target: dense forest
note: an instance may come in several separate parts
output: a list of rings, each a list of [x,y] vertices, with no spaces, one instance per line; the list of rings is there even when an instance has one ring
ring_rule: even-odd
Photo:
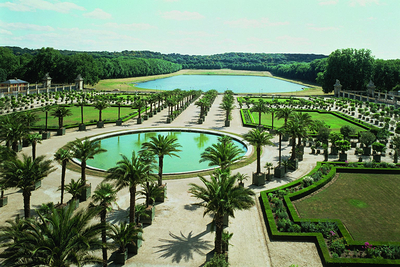
[[[47,71],[56,83],[71,83],[79,73],[84,77],[85,83],[93,85],[101,79],[135,77],[169,73],[184,69],[218,69],[225,68],[239,70],[270,71],[274,75],[286,78],[321,84],[325,93],[333,92],[333,83],[339,78],[345,90],[365,90],[370,79],[374,81],[377,91],[383,91],[400,90],[400,60],[389,60],[375,59],[371,54],[371,50],[361,49],[339,49],[333,52],[329,56],[312,54],[246,53],[228,53],[202,56],[198,55],[166,54],[149,51],[132,51],[110,52],[104,51],[90,52],[81,52],[65,50],[56,50],[52,48],[32,49],[16,47],[0,47],[0,79],[4,80],[16,77],[32,82],[39,82]]]

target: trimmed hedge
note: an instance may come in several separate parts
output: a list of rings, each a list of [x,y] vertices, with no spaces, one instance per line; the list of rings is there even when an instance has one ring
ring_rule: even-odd
[[[267,223],[267,230],[270,236],[271,240],[282,241],[303,241],[316,243],[316,246],[324,266],[378,266],[395,265],[400,266],[400,259],[395,260],[375,258],[333,258],[330,256],[329,249],[323,237],[322,233],[308,233],[280,232],[277,227],[269,201],[268,194],[270,193],[300,185],[305,176],[304,177],[282,186],[262,192],[260,194],[260,202],[264,212],[265,219]],[[333,165],[330,171],[324,178],[305,188],[296,192],[287,194],[283,198],[283,204],[287,209],[289,217],[293,223],[299,225],[304,222],[328,222],[335,223],[338,229],[338,235],[346,240],[349,248],[353,250],[357,249],[362,251],[363,242],[354,241],[351,235],[343,224],[339,219],[330,220],[310,219],[300,219],[292,202],[316,191],[331,181],[337,172],[358,172],[400,174],[400,168],[365,168],[337,167],[330,163],[327,163]],[[374,246],[394,245],[400,247],[400,242],[374,242],[370,244]],[[307,176],[311,176],[321,168],[323,162],[318,162],[316,166]]]

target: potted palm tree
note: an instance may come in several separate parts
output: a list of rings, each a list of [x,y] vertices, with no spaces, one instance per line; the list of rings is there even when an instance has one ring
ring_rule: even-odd
[[[244,185],[243,181],[248,179],[250,177],[246,174],[242,173],[237,172],[239,173],[236,173],[236,176],[235,174],[237,181],[238,179],[238,183],[240,187],[244,187]]]
[[[97,128],[103,128],[104,126],[104,121],[102,119],[102,111],[110,106],[109,105],[106,101],[97,101],[97,102],[93,104],[93,105],[95,109],[99,110],[99,119],[97,123]]]
[[[57,135],[64,135],[65,133],[65,128],[63,127],[63,123],[64,117],[71,116],[72,114],[71,110],[66,108],[67,107],[57,105],[55,109],[52,110],[51,115],[56,118],[58,118],[58,122],[59,126],[58,125]]]
[[[377,153],[373,155],[373,158],[375,162],[381,162],[382,152],[383,154],[386,150],[386,145],[382,143],[378,142],[374,142],[372,145],[373,150],[377,152]]]
[[[132,108],[134,108],[138,110],[138,113],[137,124],[142,124],[143,120],[142,116],[141,118],[141,113],[142,109],[145,105],[144,101],[139,97],[136,97],[134,102],[132,106]]]
[[[339,155],[339,161],[343,162],[347,161],[347,156],[346,151],[350,150],[351,146],[350,147],[350,142],[347,140],[337,140],[335,143],[335,144],[341,152]]]
[[[142,235],[138,234],[144,231],[133,223],[129,223],[123,222],[119,225],[113,223],[110,227],[110,231],[107,236],[113,240],[115,245],[118,249],[116,253],[115,263],[120,264],[125,264],[128,254],[128,245],[131,243],[136,243],[135,241],[139,240],[143,240]]]
[[[150,141],[142,144],[142,149],[146,149],[153,152],[156,157],[158,157],[158,161],[159,165],[158,167],[159,171],[158,176],[158,186],[163,188],[164,193],[163,197],[155,200],[158,202],[164,202],[166,195],[166,184],[162,184],[164,157],[167,155],[171,157],[173,156],[180,157],[174,152],[180,152],[181,150],[177,149],[182,146],[177,142],[177,138],[172,136],[165,136],[159,135],[156,137],[152,136]]]
[[[66,185],[65,186],[65,191],[70,194],[72,195],[72,199],[68,202],[68,206],[69,205],[73,204],[75,209],[79,207],[79,201],[81,197],[83,189],[85,185],[85,183],[80,179],[76,181],[73,179],[71,179],[70,183]],[[59,190],[62,190],[60,187]]]
[[[376,137],[372,132],[368,131],[366,132],[361,132],[360,135],[360,142],[364,145],[363,149],[364,151],[364,155],[369,156],[371,155],[371,145],[375,142],[376,138]]]
[[[266,162],[264,166],[264,168],[266,168],[268,172],[266,176],[266,180],[269,181],[271,181],[271,174],[270,172],[273,167],[273,164],[270,162]]]
[[[163,196],[164,194],[162,187],[160,187],[154,182],[147,182],[142,184],[142,188],[144,188],[138,193],[142,195],[146,198],[145,205],[145,209],[144,211],[145,215],[143,219],[142,217],[141,223],[146,224],[152,224],[152,222],[155,216],[155,201]]]
[[[51,111],[52,107],[53,106],[46,106],[42,108],[42,111],[45,112],[45,125],[44,132],[42,132],[42,138],[43,140],[48,139],[52,136],[51,135],[49,131],[48,130],[48,113]]]
[[[272,135],[264,131],[260,131],[259,129],[252,129],[247,133],[243,136],[245,140],[249,142],[252,145],[256,147],[257,159],[257,166],[256,173],[253,173],[253,179],[252,183],[258,186],[264,185],[265,183],[266,177],[265,173],[261,173],[261,148],[264,146],[268,145],[272,146],[274,145],[270,140],[272,137]]]
[[[88,159],[92,159],[96,155],[108,151],[101,148],[100,143],[97,141],[86,138],[82,141],[78,139],[72,142],[67,145],[67,149],[69,149],[73,157],[81,161],[81,180],[85,183],[85,187],[81,194],[80,201],[86,201],[90,197],[91,191],[91,185],[86,183],[86,163]]]

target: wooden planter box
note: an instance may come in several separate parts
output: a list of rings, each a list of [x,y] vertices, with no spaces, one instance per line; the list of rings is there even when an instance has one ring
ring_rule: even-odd
[[[228,227],[229,225],[229,215],[225,214],[223,218],[223,225],[224,227]]]
[[[340,162],[344,162],[347,161],[347,154],[345,153],[339,153],[339,160]]]
[[[86,131],[86,125],[84,124],[79,124],[79,131]]]
[[[97,124],[97,128],[104,128],[104,121],[98,121]]]
[[[57,129],[57,135],[60,136],[65,135],[66,129],[64,128],[60,128],[62,129]]]
[[[338,148],[336,147],[331,147],[331,155],[338,155]]]
[[[50,139],[51,135],[51,133],[49,132],[43,132],[42,134],[42,138],[43,140]]]
[[[4,196],[6,197],[0,198],[0,207],[3,207],[7,205],[8,203],[8,196]]]
[[[260,186],[265,185],[266,179],[266,174],[264,173],[253,173],[252,178],[252,184],[258,186]]]
[[[143,118],[137,118],[137,124],[142,124],[143,120]]]
[[[297,158],[294,160],[289,162],[291,162],[291,165],[289,167],[290,170],[297,170],[298,168],[298,160]]]
[[[91,184],[86,184],[83,189],[82,192],[82,193],[79,199],[81,202],[86,201],[91,195]]]
[[[146,120],[148,120],[148,115],[143,115],[143,119]]]
[[[41,187],[41,181],[37,181],[35,184],[35,190]]]
[[[230,122],[231,121],[227,120],[225,122],[225,127],[230,127]]]
[[[201,119],[198,119],[198,124],[203,124],[203,119],[199,118]]]
[[[166,197],[167,197],[167,184],[163,184],[165,185],[161,185],[162,188],[164,192],[164,194],[163,194],[154,200],[157,202],[161,202],[162,203],[164,202]]]
[[[167,119],[167,123],[171,123],[172,121],[172,120],[169,116]]]
[[[374,155],[373,156],[373,160],[376,162],[381,162],[381,155],[380,154],[376,154]]]
[[[145,216],[141,217],[140,221],[142,222],[140,223],[151,225],[153,220],[155,216],[155,206],[152,206],[150,205],[146,208],[145,213],[148,216]]]
[[[285,169],[282,165],[281,167],[276,167],[274,170],[274,176],[278,178],[282,178],[285,177]]]
[[[118,119],[116,122],[116,126],[121,126],[123,122],[121,119]]]
[[[116,264],[120,264],[124,265],[127,259],[128,255],[127,251],[123,252],[116,252],[115,255],[115,262]]]
[[[139,249],[142,245],[143,240],[137,239],[137,237],[134,241],[134,243],[129,243],[127,246],[127,250],[128,254],[133,255],[137,255]],[[138,233],[138,237],[142,237],[142,233]]]
[[[371,147],[363,147],[363,155],[368,156],[372,155],[371,154]]]

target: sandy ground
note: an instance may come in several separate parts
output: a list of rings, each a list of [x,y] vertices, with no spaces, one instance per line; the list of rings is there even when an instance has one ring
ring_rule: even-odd
[[[144,242],[137,255],[130,257],[127,262],[126,266],[202,266],[210,255],[213,248],[214,233],[210,232],[211,216],[203,216],[204,209],[191,204],[197,201],[188,193],[189,183],[200,183],[199,178],[192,178],[166,181],[168,186],[168,197],[166,202],[156,205],[156,216],[153,224],[144,228]],[[300,266],[322,266],[314,243],[292,242],[273,242],[269,239],[259,204],[247,211],[237,211],[234,218],[230,219],[227,230],[233,234],[229,251],[229,261],[232,266],[289,266],[293,264]],[[230,127],[224,127],[224,112],[218,108],[223,97],[218,95],[203,125],[196,124],[200,110],[192,103],[182,114],[169,125],[165,123],[167,114],[166,109],[138,126],[134,120],[127,121],[123,126],[107,125],[101,129],[90,127],[84,132],[80,132],[75,129],[67,130],[66,136],[54,136],[38,145],[36,154],[52,159],[55,152],[69,141],[106,132],[156,127],[183,127],[220,130],[238,134],[246,133],[250,130],[242,126],[238,107],[234,111]],[[56,203],[60,201],[60,192],[56,190],[60,186],[61,166],[55,162],[57,170],[42,181],[42,187],[32,193],[31,202],[32,209],[37,208],[40,204],[51,201]],[[272,181],[261,187],[252,186],[250,179],[245,182],[245,186],[253,189],[257,194],[257,204],[260,191],[285,184],[306,174],[314,167],[316,161],[323,160],[323,155],[311,155],[306,147],[304,160],[300,162],[298,171],[289,173],[285,178]],[[0,225],[4,225],[5,220],[13,219],[16,214],[23,215],[22,194],[16,190],[7,190],[8,205],[0,209]],[[126,210],[129,204],[128,189],[119,192],[117,203],[109,214],[108,221],[115,222],[127,215]],[[262,156],[262,166],[267,162],[273,162],[276,166],[278,151],[277,147],[265,147]],[[256,168],[256,163],[234,170],[250,175]],[[92,190],[104,179],[90,175],[86,178],[92,185]],[[68,170],[66,182],[80,177],[79,173]],[[288,143],[284,141],[282,155],[288,155],[290,151]],[[86,201],[80,204],[80,209],[86,208],[90,201]],[[349,152],[349,161],[356,161],[356,157]],[[24,148],[22,153],[31,154],[30,148]],[[70,199],[71,195],[65,194],[66,202]],[[277,144],[277,137],[272,140]]]

